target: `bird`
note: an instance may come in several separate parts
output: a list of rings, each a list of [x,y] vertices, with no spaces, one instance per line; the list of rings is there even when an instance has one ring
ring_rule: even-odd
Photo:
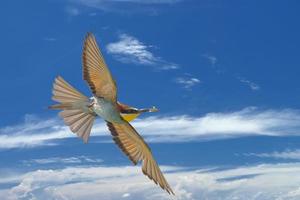
[[[135,165],[142,162],[142,172],[168,193],[175,195],[169,184],[165,178],[152,154],[151,150],[149,146],[142,137],[129,122],[133,120],[142,113],[149,112],[158,112],[157,108],[153,106],[152,108],[140,109],[119,102],[117,98],[117,85],[104,59],[95,37],[92,33],[87,33],[84,40],[82,58],[82,66],[83,78],[87,83],[92,93],[92,97],[89,98],[77,90],[60,76],[56,77],[53,84],[52,95],[52,100],[59,103],[48,107],[52,109],[60,110],[59,115],[72,132],[83,139],[84,143],[88,143],[88,141],[94,121],[97,116],[101,117],[105,121],[114,141],[122,151],[132,162]]]

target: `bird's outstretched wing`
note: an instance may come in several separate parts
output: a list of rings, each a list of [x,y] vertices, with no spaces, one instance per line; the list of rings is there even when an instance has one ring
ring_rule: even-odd
[[[174,193],[164,177],[158,165],[154,159],[152,155],[151,151],[149,147],[138,133],[128,122],[124,121],[121,125],[120,123],[115,123],[107,122],[107,124],[115,142],[121,149],[129,158],[135,165],[140,161],[142,161],[142,172],[146,175],[157,184],[159,184],[162,189],[166,190],[169,194],[174,194]]]
[[[116,101],[117,89],[115,82],[111,75],[111,74],[106,64],[93,34],[88,33],[85,39],[84,43],[82,59],[83,61],[83,77],[87,82],[93,94],[98,97],[102,97],[106,99],[114,102]]]

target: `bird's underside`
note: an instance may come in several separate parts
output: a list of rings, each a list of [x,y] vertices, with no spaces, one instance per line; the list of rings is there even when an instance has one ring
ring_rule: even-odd
[[[71,131],[75,133],[86,142],[88,141],[95,117],[99,116],[105,120],[115,142],[119,147],[135,165],[140,162],[142,163],[142,172],[146,175],[163,189],[169,193],[174,194],[170,186],[164,177],[158,165],[153,157],[149,147],[135,129],[128,123],[143,112],[154,112],[158,110],[154,107],[149,109],[137,109],[126,105],[117,101],[117,89],[116,84],[109,70],[106,65],[95,38],[92,34],[88,34],[84,43],[82,61],[83,59],[83,75],[94,96],[90,99],[86,97],[65,81],[62,77],[58,76],[53,85],[53,100],[60,103],[49,107],[52,109],[58,109],[62,110],[59,114],[63,119],[66,125],[70,127]]]

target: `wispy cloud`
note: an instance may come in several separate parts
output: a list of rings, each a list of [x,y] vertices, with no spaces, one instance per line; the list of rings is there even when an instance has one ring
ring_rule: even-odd
[[[180,78],[176,78],[175,81],[175,82],[179,84],[184,88],[188,90],[189,90],[196,85],[202,82],[197,78],[193,77],[178,77]]]
[[[165,174],[177,197],[170,196],[142,175],[141,170],[137,167],[126,166],[120,167],[101,166],[93,167],[69,167],[62,169],[39,170],[21,174],[16,178],[16,176],[1,179],[2,184],[9,180],[14,181],[15,186],[0,190],[0,195],[4,200],[9,199],[55,199],[59,200],[72,199],[76,200],[87,199],[116,199],[160,199],[194,200],[199,199],[220,200],[218,199],[227,200],[237,199],[241,200],[256,199],[272,200],[276,199],[295,200],[300,198],[299,178],[300,168],[300,163],[292,163],[284,164],[265,164],[252,166],[240,167],[223,170],[213,169],[215,170],[206,169],[190,170],[183,168],[168,166],[161,166]]]
[[[50,145],[55,144],[50,141],[57,139],[61,139],[74,136],[65,133],[69,132],[67,127],[62,126],[62,124],[56,119],[49,119],[41,120],[35,119],[25,120],[25,123],[19,125],[6,127],[0,129],[0,148],[17,148],[30,147],[42,145]]]
[[[247,86],[252,90],[255,91],[260,90],[260,86],[257,84],[242,77],[238,77],[238,80],[242,83],[243,83]]]
[[[99,163],[104,161],[102,159],[92,158],[84,156],[80,156],[78,157],[52,157],[36,159],[26,160],[22,162],[27,165],[38,164],[42,165],[55,164],[77,164],[86,163],[84,164]]]
[[[102,12],[109,12],[128,15],[135,14],[139,14],[151,16],[156,16],[166,7],[170,7],[177,3],[178,3],[184,0],[144,0],[146,1],[140,0],[68,0],[71,6],[76,7],[80,12],[92,11],[94,13],[95,10]]]
[[[127,3],[144,4],[172,4],[177,3],[183,0],[71,0],[69,1],[80,2],[87,5],[92,6],[101,6],[101,4],[114,2],[115,3]]]
[[[203,54],[202,56],[208,60],[212,67],[216,67],[215,66],[218,60],[217,57],[209,54]]]
[[[300,149],[296,149],[294,150],[276,151],[269,153],[248,153],[244,155],[249,156],[254,156],[264,158],[268,158],[283,159],[296,160],[300,160]]]
[[[180,2],[183,0],[69,0],[71,3],[84,6],[89,7],[103,11],[127,13],[130,12],[137,12],[142,9],[144,11],[152,11],[153,13],[153,9],[158,5],[172,5]],[[128,8],[125,10],[121,8],[123,8]],[[147,8],[152,8],[149,10],[147,10]]]
[[[253,108],[246,108],[240,111],[221,113],[209,113],[200,117],[196,117],[180,115],[175,116],[151,117],[136,120],[131,124],[145,137],[147,141],[156,142],[167,142],[204,140],[208,140],[239,137],[254,135],[277,136],[300,135],[300,111],[291,109],[279,110],[261,110]],[[32,120],[23,124],[0,129],[0,148],[13,148],[32,147],[42,145],[53,145],[59,143],[59,139],[75,137],[69,130],[68,127],[64,126],[61,121],[51,119],[49,120]],[[108,136],[109,133],[106,127],[105,123],[96,123],[92,131],[92,136]],[[89,141],[93,143],[93,138]]]
[[[125,63],[132,63],[136,64],[152,66],[156,66],[160,69],[168,70],[169,69],[174,69],[178,68],[178,65],[173,63],[168,62],[159,57],[155,56],[150,50],[151,46],[147,45],[140,41],[136,38],[127,34],[120,34],[119,37],[119,41],[111,43],[106,46],[107,52],[111,54],[119,61]]]
[[[43,40],[46,41],[51,42],[55,42],[57,39],[53,37],[44,37]]]
[[[66,13],[70,16],[72,17],[77,16],[80,14],[80,10],[76,7],[71,6],[67,6],[65,9]]]

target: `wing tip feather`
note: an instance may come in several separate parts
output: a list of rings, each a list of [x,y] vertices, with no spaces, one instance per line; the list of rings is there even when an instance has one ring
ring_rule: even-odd
[[[128,145],[126,150],[126,148],[122,143],[121,139],[118,137],[120,137],[120,133],[118,133],[118,132],[120,128],[115,127],[114,123],[108,122],[107,123],[108,129],[109,129],[112,135],[115,142],[119,147],[132,162],[136,165],[139,161],[143,161],[142,168],[142,173],[147,176],[150,180],[153,180],[155,184],[159,186],[169,194],[171,195],[175,195],[175,194],[168,183],[167,182],[157,165],[155,161],[152,161],[147,159],[143,156],[138,157],[137,161],[135,161],[135,156],[134,157],[134,159],[130,154],[131,150],[129,150]],[[133,155],[136,155],[134,151]]]

